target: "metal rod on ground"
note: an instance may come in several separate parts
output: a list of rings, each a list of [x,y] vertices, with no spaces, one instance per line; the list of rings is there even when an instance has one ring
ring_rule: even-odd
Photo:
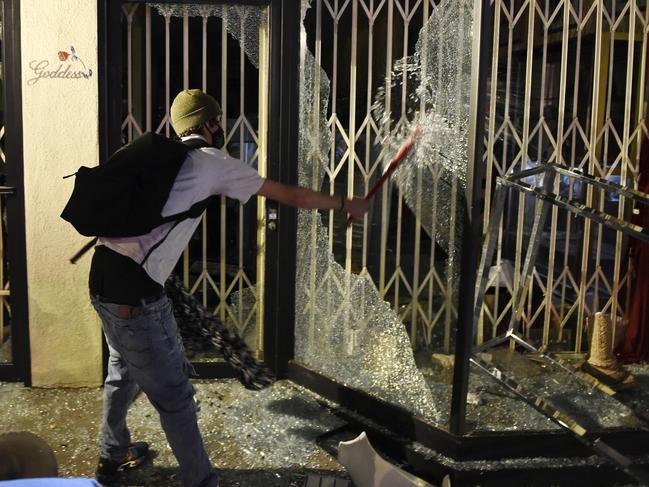
[[[649,416],[631,401],[625,401],[621,400],[616,391],[593,376],[573,369],[570,365],[558,357],[554,357],[547,353],[533,346],[516,333],[512,331],[506,336],[530,352],[536,354],[547,363],[557,366],[577,379],[587,383],[597,388],[618,402],[631,410],[639,421],[643,423],[645,427],[649,427]],[[525,356],[529,360],[529,356]],[[486,348],[481,350],[487,350]]]
[[[568,415],[557,409],[544,399],[528,391],[515,381],[507,376],[499,369],[492,364],[474,355],[470,360],[477,367],[542,414],[559,426],[570,433],[580,442],[597,453],[613,461],[622,471],[643,485],[649,485],[649,473],[643,469],[633,465],[630,459],[605,443],[598,437],[594,438],[589,434],[588,430]]]

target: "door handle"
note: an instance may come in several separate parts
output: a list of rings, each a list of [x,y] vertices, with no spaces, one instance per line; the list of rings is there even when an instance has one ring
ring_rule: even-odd
[[[277,229],[278,215],[278,210],[276,207],[272,206],[268,206],[267,213],[267,229],[271,231],[275,231]]]

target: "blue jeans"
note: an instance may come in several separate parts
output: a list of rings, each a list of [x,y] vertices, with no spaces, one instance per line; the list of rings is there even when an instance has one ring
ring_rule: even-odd
[[[218,487],[218,482],[209,460],[198,428],[193,386],[189,382],[182,343],[179,335],[170,300],[166,296],[156,301],[138,308],[137,316],[125,318],[119,314],[119,305],[104,302],[98,297],[91,297],[91,301],[100,317],[109,348],[108,373],[104,386],[104,398],[101,440],[101,457],[122,462],[126,455],[128,446],[131,442],[130,433],[126,424],[126,413],[140,387],[159,414],[162,427],[174,454],[179,463],[184,485],[188,487]]]

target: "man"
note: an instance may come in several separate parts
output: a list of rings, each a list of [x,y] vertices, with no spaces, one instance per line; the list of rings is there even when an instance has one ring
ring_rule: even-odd
[[[96,247],[91,267],[89,284],[92,303],[101,318],[110,353],[105,384],[100,458],[96,476],[101,483],[108,483],[117,478],[119,469],[139,465],[149,452],[146,442],[132,443],[125,419],[128,409],[139,387],[157,410],[169,444],[179,463],[184,485],[190,487],[213,487],[219,484],[203,445],[197,422],[193,387],[189,383],[182,346],[179,339],[171,305],[163,290],[164,284],[199,223],[200,217],[164,224],[145,235],[126,238],[100,238]],[[254,193],[287,205],[300,208],[344,211],[354,218],[360,218],[368,209],[369,203],[361,198],[346,199],[343,195],[334,196],[261,178],[255,169],[219,150],[223,143],[220,106],[212,97],[196,89],[182,91],[175,99],[171,107],[171,124],[184,143],[197,148],[189,152],[176,178],[162,213],[163,217],[181,212],[213,195],[221,194],[245,203]]]

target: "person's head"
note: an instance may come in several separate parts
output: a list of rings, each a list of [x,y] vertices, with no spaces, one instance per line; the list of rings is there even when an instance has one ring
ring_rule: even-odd
[[[184,137],[189,135],[196,134],[203,136],[209,144],[219,148],[223,146],[223,131],[221,127],[221,119],[222,111],[217,101],[212,97],[199,89],[188,89],[180,92],[175,98],[170,109],[171,124],[174,130],[179,137]]]
[[[0,434],[0,481],[8,480],[34,478],[57,477],[58,473],[58,465],[56,457],[52,449],[45,440],[29,432],[10,432]]]

